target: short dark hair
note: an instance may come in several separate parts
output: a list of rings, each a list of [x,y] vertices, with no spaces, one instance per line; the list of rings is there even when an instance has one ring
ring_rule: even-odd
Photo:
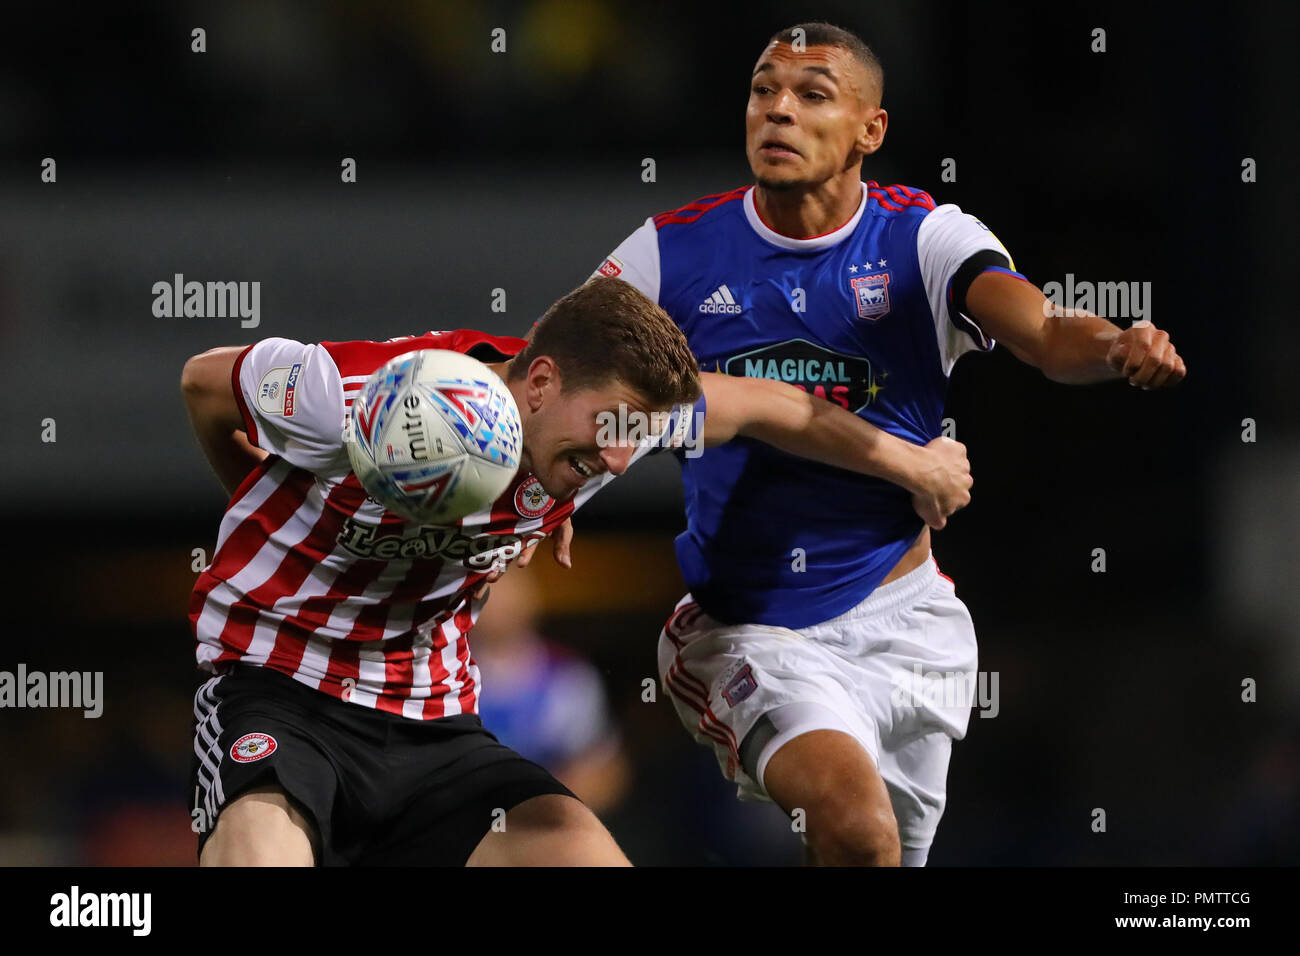
[[[795,30],[802,31],[802,39],[806,46],[830,46],[847,50],[864,67],[875,86],[877,97],[883,97],[884,70],[880,60],[867,44],[856,33],[824,21],[817,21],[798,24],[781,31],[771,37],[768,43],[775,42],[793,44],[796,37]]]
[[[556,301],[536,324],[528,345],[513,358],[508,376],[512,381],[524,376],[532,362],[539,356],[551,356],[559,369],[563,391],[601,387],[616,380],[629,386],[649,401],[652,409],[666,409],[675,404],[696,402],[701,392],[699,368],[683,333],[666,312],[632,285],[620,279],[596,276]]]

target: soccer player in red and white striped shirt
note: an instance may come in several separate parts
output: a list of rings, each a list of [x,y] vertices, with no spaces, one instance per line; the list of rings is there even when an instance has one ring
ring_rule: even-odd
[[[596,278],[562,298],[543,317],[529,342],[468,331],[433,333],[383,342],[302,343],[280,338],[205,353],[188,361],[181,383],[197,438],[231,497],[220,527],[214,560],[195,585],[190,610],[200,667],[214,674],[195,695],[195,820],[204,864],[430,864],[627,863],[601,823],[550,774],[497,743],[477,719],[479,675],[467,642],[486,583],[565,523],[575,508],[640,457],[658,449],[721,443],[739,435],[764,440],[792,453],[886,478],[909,489],[921,516],[938,521],[969,501],[970,473],[962,445],[943,439],[922,448],[895,438],[841,409],[784,384],[699,373],[682,334],[662,310],[622,280]],[[450,526],[427,526],[401,518],[369,499],[349,467],[342,436],[343,417],[369,375],[392,357],[417,348],[451,349],[479,358],[505,380],[520,410],[525,445],[518,477],[492,507]],[[673,412],[664,433],[639,443],[603,446],[598,439],[601,415]]]

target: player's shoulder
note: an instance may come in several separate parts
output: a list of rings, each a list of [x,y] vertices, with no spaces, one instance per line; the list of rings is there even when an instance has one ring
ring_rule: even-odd
[[[525,340],[509,336],[498,336],[474,330],[429,331],[423,334],[403,336],[381,341],[365,340],[320,342],[321,347],[333,358],[342,379],[367,376],[393,358],[411,351],[426,349],[442,349],[462,353],[486,363],[506,361],[524,348],[527,344]]]
[[[738,203],[753,186],[746,185],[725,192],[707,195],[696,199],[678,208],[659,213],[650,218],[656,231],[661,235],[666,232],[677,232],[686,227],[698,226],[704,223],[717,222],[729,213],[739,212],[742,207]]]
[[[917,188],[901,184],[882,185],[874,181],[866,181],[868,205],[867,212],[873,215],[888,217],[906,216],[921,219],[936,210],[936,203],[929,193]]]

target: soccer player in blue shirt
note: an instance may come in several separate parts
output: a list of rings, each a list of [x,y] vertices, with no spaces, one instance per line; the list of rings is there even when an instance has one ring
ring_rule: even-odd
[[[1174,385],[1187,372],[1167,333],[1144,321],[1123,329],[1091,313],[1057,309],[1016,269],[1008,251],[979,220],[914,188],[862,182],[861,165],[883,143],[888,117],[881,105],[883,73],[874,53],[853,33],[822,23],[806,23],[774,35],[753,70],[746,117],[746,149],[756,185],[713,195],[646,220],[597,270],[633,283],[675,318],[703,369],[795,383],[920,446],[938,437],[950,372],[959,355],[1003,343],[1016,357],[1064,384],[1123,379],[1147,389]],[[742,799],[769,799],[803,820],[811,859],[822,864],[924,865],[943,810],[951,743],[966,734],[978,653],[970,615],[930,554],[930,530],[911,505],[909,493],[882,480],[803,461],[741,438],[683,462],[688,528],[677,540],[678,559],[689,588],[658,642],[661,677],[687,730],[714,753]]]

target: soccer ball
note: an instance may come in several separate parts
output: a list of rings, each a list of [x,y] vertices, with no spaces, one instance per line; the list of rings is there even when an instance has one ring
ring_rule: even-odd
[[[452,523],[490,506],[509,486],[519,468],[523,428],[515,401],[502,380],[481,362],[461,353],[426,348],[399,355],[371,374],[354,400],[345,422],[344,439],[352,469],[369,495],[386,508],[408,519],[428,524]]]

